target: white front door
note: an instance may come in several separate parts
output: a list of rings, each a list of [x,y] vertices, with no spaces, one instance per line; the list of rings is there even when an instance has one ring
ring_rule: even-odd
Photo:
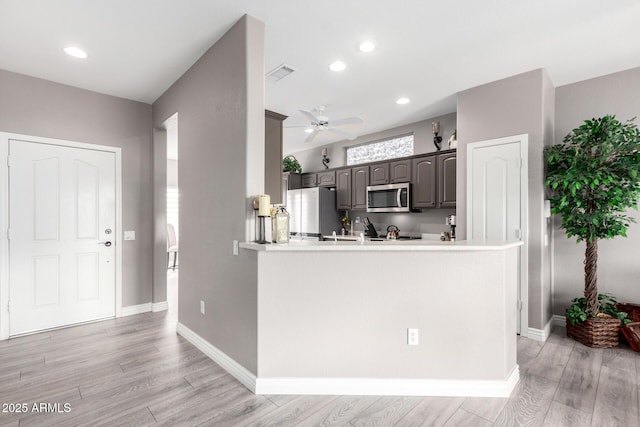
[[[526,157],[527,135],[517,136],[468,144],[468,183],[467,228],[468,240],[525,240],[526,220],[526,183]],[[527,273],[526,240],[524,250],[520,250],[520,282],[518,286],[518,301],[517,332],[521,333],[522,323],[526,322],[527,311],[522,302],[526,299]]]
[[[116,243],[115,222],[115,153],[10,139],[9,144],[10,165],[9,170],[9,227],[10,231],[9,250],[9,334],[13,335],[115,316],[115,247]]]

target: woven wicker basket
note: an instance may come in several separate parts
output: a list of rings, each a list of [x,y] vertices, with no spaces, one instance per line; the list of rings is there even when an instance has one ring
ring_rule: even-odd
[[[566,325],[567,336],[568,336],[589,347],[596,348],[610,348],[619,346],[619,340],[620,320],[615,318],[588,318],[587,320],[576,325],[572,325],[567,318]]]
[[[621,333],[632,349],[636,352],[640,352],[640,322],[632,322],[632,323],[621,326]]]

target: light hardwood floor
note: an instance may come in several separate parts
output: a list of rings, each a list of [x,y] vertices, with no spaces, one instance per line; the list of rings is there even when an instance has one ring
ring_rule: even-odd
[[[10,404],[27,403],[26,413],[0,412],[0,425],[87,426],[153,425],[174,426],[244,426],[267,425],[310,426],[543,426],[639,426],[638,391],[640,364],[638,355],[625,346],[616,349],[598,350],[590,349],[565,337],[563,328],[557,328],[545,344],[523,338],[518,339],[518,359],[522,379],[510,398],[483,398],[368,396],[255,396],[175,332],[175,295],[172,295],[169,312],[150,313],[37,334],[0,342],[0,402],[6,410]],[[59,404],[59,408],[49,407],[49,412],[34,412],[33,403]],[[71,407],[65,413],[65,403]]]

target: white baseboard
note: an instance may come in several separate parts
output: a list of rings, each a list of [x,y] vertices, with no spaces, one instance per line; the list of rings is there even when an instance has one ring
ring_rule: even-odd
[[[178,334],[182,336],[224,369],[252,392],[256,393],[256,376],[230,357],[184,325],[178,322],[176,330]]]
[[[278,395],[369,395],[414,396],[452,396],[475,397],[509,397],[519,379],[519,369],[517,365],[506,380],[447,380],[407,379],[395,378],[391,379],[373,378],[258,378],[255,394]]]
[[[553,314],[551,322],[552,321],[553,326],[560,326],[565,327],[566,325],[566,317],[561,315],[554,315]]]
[[[124,317],[128,316],[133,315],[149,312],[152,310],[152,303],[145,303],[143,304],[135,305],[123,307],[120,312],[120,317]]]
[[[553,322],[553,318],[545,325],[544,329],[528,328],[527,333],[527,337],[534,340],[544,342],[547,340],[551,332],[551,327]]]
[[[168,302],[166,301],[161,301],[163,302],[156,303],[152,303],[151,311],[154,312],[158,312],[168,310]]]
[[[177,322],[177,333],[181,335],[223,368],[251,391],[259,395],[265,394],[320,395],[383,395],[406,396],[451,396],[508,397],[519,380],[519,369],[516,365],[506,380],[442,380],[408,379],[354,378],[258,378],[234,360],[184,325]]]

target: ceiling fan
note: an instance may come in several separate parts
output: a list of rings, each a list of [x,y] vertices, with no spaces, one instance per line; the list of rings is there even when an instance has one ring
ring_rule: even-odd
[[[297,127],[303,127],[313,129],[304,142],[307,143],[311,142],[321,131],[327,131],[350,140],[356,139],[357,135],[347,131],[337,128],[337,127],[346,125],[359,124],[363,123],[363,119],[359,117],[352,117],[334,120],[330,120],[328,116],[324,115],[325,106],[318,106],[311,111],[299,110],[300,112],[310,120],[310,124],[293,125],[285,126],[290,128]]]

